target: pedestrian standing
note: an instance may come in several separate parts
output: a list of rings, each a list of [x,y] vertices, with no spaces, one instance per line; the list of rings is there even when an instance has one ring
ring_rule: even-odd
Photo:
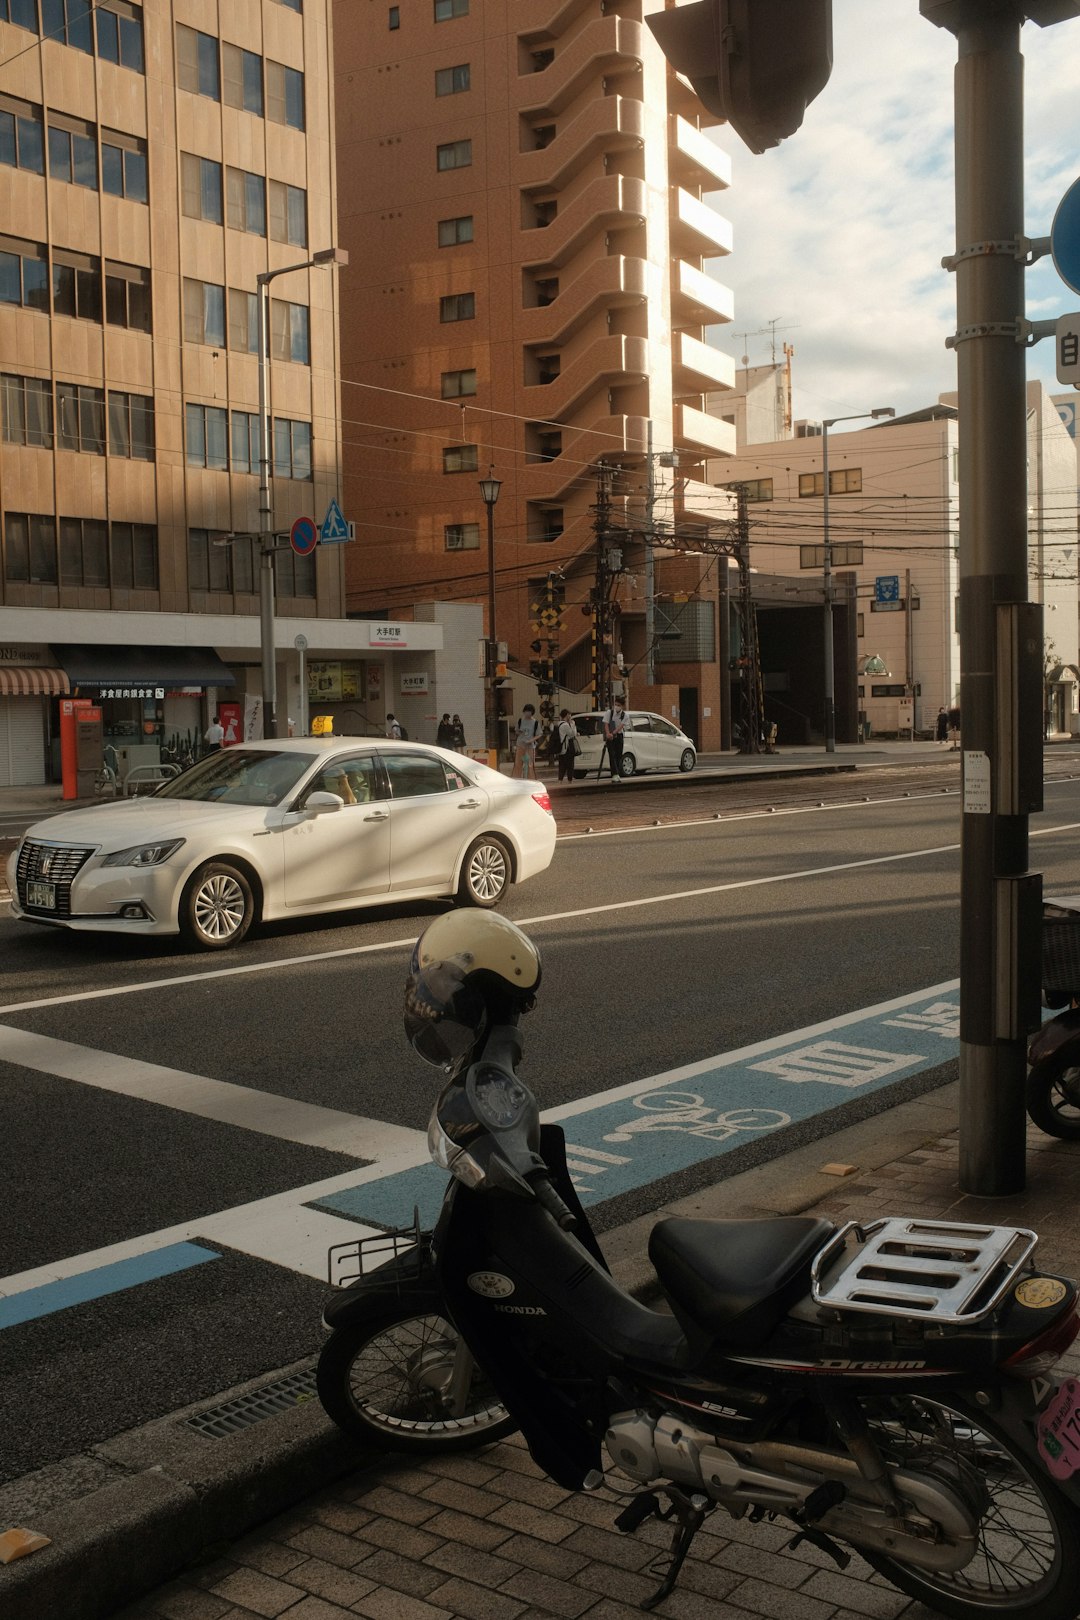
[[[948,740],[948,713],[945,707],[941,706],[938,712],[935,731],[936,741],[943,746]]]
[[[515,754],[513,772],[514,778],[535,777],[535,752],[540,729],[533,704],[526,704],[517,725],[515,736]]]
[[[950,742],[950,751],[956,751],[960,746],[961,712],[959,706],[955,705],[949,708],[947,717]]]
[[[449,748],[453,748],[453,729],[449,712],[445,712],[440,719],[437,730],[437,745]]]
[[[204,737],[208,752],[215,752],[221,749],[225,734],[224,728],[221,723],[220,718],[215,716],[205,732]]]
[[[451,720],[452,740],[450,746],[460,752],[464,753],[467,747],[463,723],[459,715],[454,713]]]
[[[557,729],[558,780],[573,780],[575,759],[581,751],[576,725],[568,710],[564,708],[561,712]]]
[[[403,735],[402,727],[392,712],[387,714],[385,734],[388,739],[401,740]]]
[[[612,782],[621,781],[621,764],[625,742],[626,713],[621,698],[615,698],[604,720],[603,727],[604,740],[607,749]]]

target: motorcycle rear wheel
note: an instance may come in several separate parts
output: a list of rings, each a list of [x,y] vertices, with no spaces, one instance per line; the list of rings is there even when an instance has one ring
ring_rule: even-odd
[[[464,1451],[499,1440],[518,1427],[475,1362],[463,1411],[453,1414],[448,1396],[458,1354],[467,1355],[452,1324],[440,1313],[438,1299],[427,1300],[403,1299],[398,1304],[376,1306],[364,1322],[336,1329],[324,1346],[317,1365],[317,1391],[326,1414],[345,1432],[364,1444],[415,1454]]]
[[[1049,1078],[1029,1076],[1026,1099],[1027,1111],[1033,1122],[1044,1132],[1063,1140],[1080,1140],[1080,1069],[1070,1067],[1057,1069]]]
[[[995,1614],[1014,1620],[1072,1620],[1080,1608],[1080,1512],[989,1417],[951,1395],[939,1400],[916,1396],[864,1398],[860,1402],[884,1458],[900,1466],[950,1468],[984,1499],[974,1555],[960,1571],[936,1573],[920,1570],[870,1550],[860,1549],[861,1555],[892,1584],[937,1612],[963,1620]]]

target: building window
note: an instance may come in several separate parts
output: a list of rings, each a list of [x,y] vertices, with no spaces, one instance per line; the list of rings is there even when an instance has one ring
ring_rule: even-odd
[[[98,53],[101,58],[141,73],[145,72],[142,13],[139,7],[122,0],[100,0],[95,11]]]
[[[110,537],[110,570],[113,589],[135,589],[158,590],[158,562],[157,529],[151,525],[120,523],[112,523]]]
[[[478,447],[474,444],[448,446],[442,450],[443,473],[476,472],[478,464]]]
[[[259,473],[261,443],[260,420],[257,414],[233,411],[231,421],[232,473]]]
[[[148,200],[147,159],[145,143],[137,138],[118,132],[103,129],[101,133],[101,184],[104,192],[146,204]]]
[[[273,472],[276,477],[299,480],[310,480],[312,476],[312,433],[311,424],[305,421],[274,418],[272,427],[273,445]]]
[[[286,548],[277,554],[276,569],[276,588],[278,597],[314,598],[316,594],[316,569],[314,552],[306,556],[299,555]]]
[[[190,591],[203,591],[230,592],[229,545],[216,543],[212,532],[205,529],[189,529],[188,534],[188,585]]]
[[[44,147],[42,114],[40,108],[7,95],[0,98],[0,163],[32,171],[39,174],[44,174]]]
[[[862,491],[862,468],[841,468],[829,471],[829,494],[853,493]],[[824,494],[824,477],[823,472],[799,474],[799,496],[804,497]]]
[[[184,312],[184,341],[218,347],[225,347],[225,290],[222,286],[184,277],[183,288]]]
[[[234,351],[255,354],[259,353],[259,311],[257,295],[240,289],[230,288],[228,293],[229,309],[229,345]]]
[[[110,390],[108,394],[108,451],[110,455],[131,459],[153,460],[155,453],[154,401],[153,396],[143,396]]]
[[[440,248],[472,242],[474,238],[473,215],[441,220],[438,224],[438,244]]]
[[[188,402],[186,406],[186,459],[188,465],[203,467],[210,470],[228,471],[228,419],[226,408],[199,405]]]
[[[183,151],[181,158],[182,211],[185,216],[219,225],[223,223],[222,165],[214,160]]]
[[[472,166],[472,139],[463,139],[437,146],[437,170],[445,171]]]
[[[229,167],[226,172],[227,224],[231,228],[262,236],[266,236],[266,203],[264,178],[257,174]]]
[[[306,248],[308,242],[306,204],[306,192],[303,188],[270,179],[269,184],[269,210],[270,236],[273,240]]]
[[[105,455],[105,398],[103,389],[80,385],[56,383],[57,432],[57,445],[59,449],[88,454]]]
[[[12,238],[0,237],[0,303],[12,304],[49,314],[49,273],[45,246],[39,244],[19,241]]]
[[[471,292],[457,294],[447,295],[440,298],[440,322],[445,323],[475,319],[475,294]]]
[[[469,91],[471,75],[470,64],[466,63],[435,71],[435,95],[441,97]]]
[[[53,314],[102,323],[102,295],[100,262],[89,256],[63,250],[54,251],[52,269]]]
[[[469,15],[469,0],[434,0],[434,21],[438,23],[464,16]]]
[[[302,13],[302,0],[277,0],[278,3],[283,5],[297,13]]]
[[[57,568],[56,525],[53,516],[6,512],[4,516],[5,560],[5,579],[12,583],[58,584]]]
[[[105,521],[62,517],[59,521],[59,544],[60,584],[68,586],[109,587],[108,550],[108,526]]]
[[[307,306],[279,300],[271,300],[271,352],[272,358],[310,365],[309,312]]]
[[[741,481],[742,485],[746,492],[746,499],[751,502],[759,502],[772,501],[774,497],[774,482],[772,478],[762,478]]]
[[[473,396],[477,391],[477,374],[474,368],[441,373],[441,397],[445,399]]]
[[[142,267],[122,264],[106,260],[104,264],[105,283],[106,319],[108,324],[147,333],[152,330],[150,271]]]
[[[217,38],[182,24],[177,24],[177,74],[180,88],[208,97],[220,101],[220,74]]]
[[[857,624],[857,639],[862,639],[865,633],[864,622],[864,614],[860,612],[856,614]]]
[[[264,111],[262,58],[257,54],[223,41],[221,45],[221,60],[223,99],[226,104],[252,113],[261,117]]]
[[[53,401],[51,384],[48,380],[5,374],[0,377],[0,411],[3,440],[9,443],[51,449],[53,444]]]
[[[830,547],[833,568],[861,565],[863,561],[863,542],[833,542]],[[800,567],[804,569],[814,568],[821,569],[824,564],[824,545],[800,545]]]
[[[479,523],[450,524],[444,527],[444,543],[446,551],[454,551],[479,549]]]
[[[389,7],[388,18],[388,26],[390,31],[397,31],[400,27],[400,9],[397,5]]]
[[[92,20],[90,0],[41,0],[42,30],[44,36],[91,55],[94,49]]]
[[[305,129],[304,74],[297,70],[269,60],[266,63],[266,117],[272,121],[300,130]]]
[[[6,21],[35,33],[39,31],[37,11],[37,0],[0,0],[0,20]]]

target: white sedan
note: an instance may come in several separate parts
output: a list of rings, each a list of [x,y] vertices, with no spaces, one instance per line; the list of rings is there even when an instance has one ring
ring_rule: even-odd
[[[180,935],[194,948],[219,949],[238,943],[255,922],[377,905],[392,899],[451,897],[486,908],[497,904],[509,887],[549,867],[557,835],[547,791],[536,781],[515,781],[449,750],[414,743],[337,737],[247,743],[209,755],[151,796],[73,810],[37,823],[26,832],[8,863],[13,915],[22,920],[72,929],[146,935]]]

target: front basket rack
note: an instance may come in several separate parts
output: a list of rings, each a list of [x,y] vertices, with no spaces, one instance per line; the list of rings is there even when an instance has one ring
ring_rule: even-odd
[[[430,1233],[421,1227],[418,1207],[414,1207],[413,1222],[409,1225],[373,1234],[355,1241],[333,1245],[328,1250],[328,1279],[332,1287],[346,1287],[369,1278],[375,1283],[379,1279],[372,1275],[392,1261],[403,1262],[395,1269],[394,1280],[399,1290],[403,1284],[417,1281],[430,1264]]]
[[[1035,1249],[1038,1239],[1032,1230],[897,1218],[867,1223],[849,1222],[816,1254],[811,1271],[812,1297],[817,1304],[835,1309],[933,1320],[936,1324],[968,1325],[982,1320],[996,1308]]]

